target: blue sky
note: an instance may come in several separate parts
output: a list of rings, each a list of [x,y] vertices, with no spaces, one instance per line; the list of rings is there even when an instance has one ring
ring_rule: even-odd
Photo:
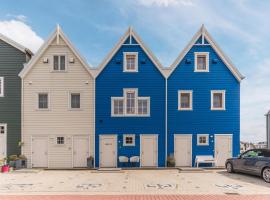
[[[0,13],[0,32],[10,37],[14,40],[35,51],[55,28],[57,23],[61,24],[62,29],[92,66],[98,65],[128,28],[128,26],[132,26],[165,67],[170,66],[201,25],[203,23],[219,45],[246,78],[242,83],[241,92],[241,138],[245,141],[265,141],[265,119],[264,115],[270,108],[270,52],[269,48],[270,42],[270,1],[240,0],[228,0],[224,1],[206,0],[110,0],[26,0],[22,1],[8,0],[1,0]]]

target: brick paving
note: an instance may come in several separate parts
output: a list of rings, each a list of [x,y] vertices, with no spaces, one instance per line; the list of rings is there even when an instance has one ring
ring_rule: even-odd
[[[88,196],[82,195],[44,195],[40,196],[36,195],[26,195],[24,196],[0,196],[0,200],[270,200],[270,195],[92,195]]]

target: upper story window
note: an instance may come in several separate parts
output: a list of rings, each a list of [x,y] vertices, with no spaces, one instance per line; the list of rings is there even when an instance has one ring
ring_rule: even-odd
[[[111,115],[114,116],[149,116],[150,114],[150,97],[138,97],[137,93],[137,89],[124,89],[124,96],[122,97],[112,97],[111,100]]]
[[[124,72],[138,72],[138,53],[136,52],[124,52]]]
[[[80,103],[81,99],[80,101],[81,96],[80,93],[70,93],[70,108],[73,109],[80,109],[81,107],[81,101]]]
[[[225,110],[225,90],[212,90],[211,93],[211,110]]]
[[[6,134],[7,125],[5,124],[0,124],[0,136],[2,134]]]
[[[209,72],[209,53],[207,52],[197,52],[193,53],[195,54],[195,70],[193,71],[198,72]]]
[[[178,110],[192,110],[193,108],[192,95],[192,91],[190,90],[182,90],[178,91]]]
[[[200,146],[206,145],[204,146],[209,145],[209,135],[207,134],[198,134],[197,137],[197,145],[202,145]]]
[[[56,144],[59,145],[64,145],[65,143],[65,137],[61,137],[63,136],[59,137],[56,137]]]
[[[135,135],[133,134],[125,134],[127,135],[123,135],[123,146],[135,146]]]
[[[4,77],[0,77],[0,97],[4,97]]]
[[[64,55],[54,55],[53,58],[53,70],[56,71],[65,71],[66,69],[66,56]]]
[[[49,107],[49,100],[48,93],[39,93],[38,96],[38,109],[42,110],[43,109],[48,109]]]

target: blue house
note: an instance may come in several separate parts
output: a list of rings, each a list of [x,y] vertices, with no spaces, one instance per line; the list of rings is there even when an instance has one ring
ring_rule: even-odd
[[[130,28],[128,30],[94,73],[96,77],[95,94],[95,99],[96,103],[95,110],[95,167],[119,167],[132,165],[139,167],[154,167],[165,166],[166,159],[165,140],[166,142],[165,131],[166,114],[165,109],[165,96],[166,92],[165,81],[165,77],[163,74],[161,65],[155,57],[143,43],[139,36]]]
[[[203,25],[172,65],[168,74],[167,83],[167,105],[168,137],[168,155],[175,158],[176,166],[194,166],[195,162],[196,156],[203,155],[212,156],[215,158],[216,166],[223,166],[227,157],[239,155],[240,146],[240,81],[244,78],[220,49],[207,31]]]

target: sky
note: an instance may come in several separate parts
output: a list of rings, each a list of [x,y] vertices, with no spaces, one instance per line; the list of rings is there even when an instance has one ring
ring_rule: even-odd
[[[22,1],[12,0],[0,0],[0,33],[4,34],[35,52],[54,30],[58,24],[92,67],[97,67],[122,36],[131,25],[141,37],[144,42],[152,51],[165,68],[170,66],[203,23],[217,43],[234,64],[246,78],[241,83],[241,141],[254,142],[265,141],[266,135],[265,114],[270,108],[270,11],[270,1],[264,0],[225,0],[221,1],[211,0],[112,0],[28,0]]]

